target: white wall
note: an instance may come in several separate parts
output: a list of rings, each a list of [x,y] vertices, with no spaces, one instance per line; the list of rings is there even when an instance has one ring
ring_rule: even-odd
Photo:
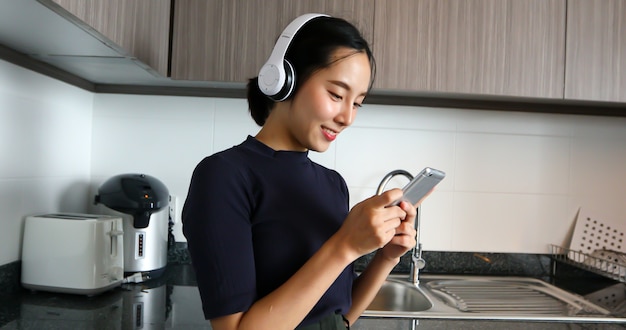
[[[579,207],[593,208],[617,220],[626,217],[626,126],[626,118],[617,118],[395,106],[366,105],[361,109],[353,126],[341,134],[328,151],[322,154],[311,153],[311,159],[341,172],[350,187],[352,204],[373,194],[379,182],[388,171],[400,168],[416,173],[426,165],[447,171],[447,177],[422,207],[422,240],[425,250],[546,253],[548,243],[564,244]],[[160,178],[183,204],[193,167],[205,156],[239,143],[249,134],[253,135],[259,130],[249,117],[245,100],[97,94],[95,98],[92,155],[92,181],[95,188],[108,177],[121,173],[140,172]],[[174,232],[178,241],[184,241],[178,222]],[[402,186],[405,182],[399,179],[390,186]]]
[[[626,118],[539,114],[414,107],[366,105],[360,112],[353,127],[344,132],[325,154],[311,153],[311,158],[340,172],[348,182],[353,204],[374,193],[380,179],[392,169],[403,168],[415,173],[426,165],[446,170],[448,176],[423,205],[422,238],[425,250],[546,253],[548,243],[563,244],[571,228],[579,207],[592,208],[618,222],[626,219]],[[0,236],[0,265],[19,260],[24,216],[44,212],[93,212],[92,203],[96,188],[110,176],[122,173],[141,172],[160,178],[183,205],[193,167],[205,156],[239,143],[249,134],[253,135],[259,130],[249,117],[245,100],[235,99],[93,94],[0,60]],[[184,241],[179,222],[175,227],[176,240]],[[404,181],[397,179],[390,186],[403,186]]]
[[[92,152],[92,195],[96,194],[98,188],[105,180],[114,175],[126,173],[142,173],[156,177],[168,187],[171,195],[178,196],[180,208],[184,202],[192,172],[198,162],[208,155],[239,143],[249,134],[254,134],[259,130],[248,114],[245,100],[235,99],[123,95],[97,94],[95,98]],[[174,227],[174,235],[177,241],[185,241],[179,221]],[[98,213],[98,208],[94,206],[93,211]]]
[[[92,112],[93,94],[77,88],[0,60],[0,265],[15,261],[20,258],[23,218],[27,215],[52,212],[86,212],[90,174]]]

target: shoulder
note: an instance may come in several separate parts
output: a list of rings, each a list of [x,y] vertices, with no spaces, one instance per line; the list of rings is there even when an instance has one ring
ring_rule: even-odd
[[[312,161],[313,166],[315,166],[318,173],[321,173],[324,178],[329,181],[330,185],[334,185],[347,195],[348,191],[347,185],[344,179],[338,171],[326,167]]]
[[[232,170],[243,167],[242,157],[235,147],[216,153],[206,157],[199,162],[195,168],[194,172],[212,172],[215,170]]]
[[[238,173],[251,168],[250,164],[253,162],[254,153],[252,153],[241,145],[237,145],[225,150],[213,154],[206,157],[199,162],[194,170],[194,176],[199,175],[217,175],[227,173]]]

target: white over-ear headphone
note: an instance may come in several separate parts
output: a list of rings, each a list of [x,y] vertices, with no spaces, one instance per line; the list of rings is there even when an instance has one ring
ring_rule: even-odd
[[[262,93],[275,101],[282,101],[288,98],[294,90],[295,82],[295,72],[290,62],[285,59],[285,55],[292,39],[300,28],[309,21],[314,18],[328,16],[324,14],[309,13],[299,16],[288,25],[281,34],[269,58],[260,70],[258,77],[258,85]]]

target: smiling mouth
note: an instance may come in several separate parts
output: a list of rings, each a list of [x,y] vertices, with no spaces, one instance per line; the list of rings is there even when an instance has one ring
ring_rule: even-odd
[[[322,131],[325,137],[328,141],[334,141],[337,136],[338,132],[331,130],[325,127],[322,127]]]

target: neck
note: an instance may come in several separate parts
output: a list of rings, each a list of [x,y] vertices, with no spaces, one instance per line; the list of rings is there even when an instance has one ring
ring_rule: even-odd
[[[255,137],[258,140],[276,151],[307,151],[307,149],[296,145],[293,141],[293,138],[288,129],[288,114],[290,101],[277,103],[270,113],[264,125]]]

